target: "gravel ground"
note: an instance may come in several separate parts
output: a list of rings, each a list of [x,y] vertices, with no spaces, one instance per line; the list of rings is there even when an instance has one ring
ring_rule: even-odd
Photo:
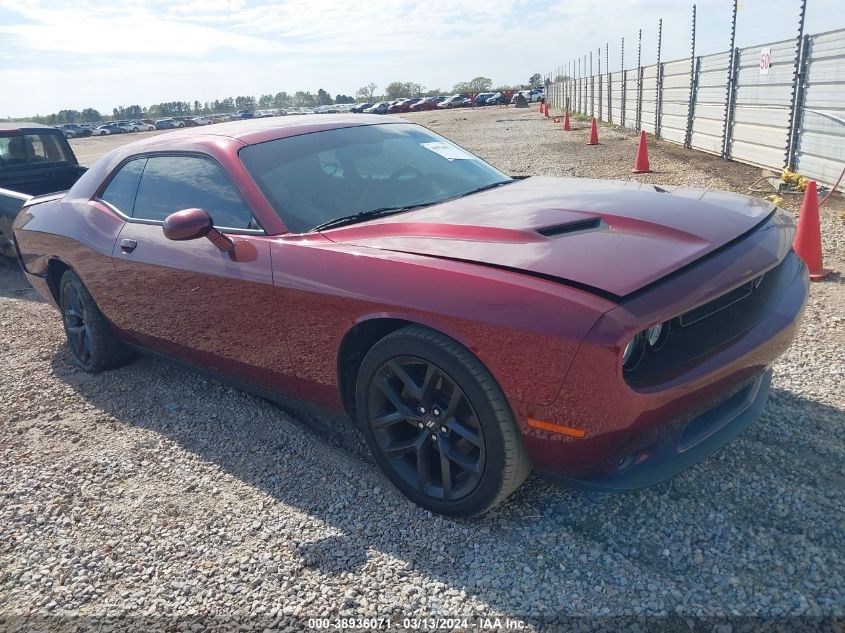
[[[774,389],[762,419],[717,455],[664,485],[634,494],[604,495],[550,486],[532,477],[508,503],[476,521],[454,521],[435,516],[403,499],[379,473],[355,434],[347,427],[280,408],[254,397],[147,358],[97,377],[78,372],[71,363],[57,314],[35,296],[16,266],[0,269],[0,440],[0,630],[69,629],[89,623],[84,617],[123,617],[122,627],[149,630],[305,628],[309,616],[392,616],[401,625],[401,616],[505,615],[526,618],[530,626],[549,627],[554,618],[566,618],[567,627],[742,630],[775,624],[782,630],[820,627],[818,618],[844,618],[845,589],[845,280],[841,273],[813,286],[806,316],[796,343],[776,366]],[[509,108],[410,115],[511,173],[629,178],[637,140],[628,132],[602,128],[600,147],[586,147],[586,124],[577,121],[571,134],[537,115]],[[760,171],[655,141],[650,148],[654,174],[637,177],[645,181],[744,191]],[[827,263],[845,271],[845,205],[839,197],[822,214]]]

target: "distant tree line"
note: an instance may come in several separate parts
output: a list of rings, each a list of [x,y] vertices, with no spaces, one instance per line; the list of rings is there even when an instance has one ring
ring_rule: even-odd
[[[240,96],[211,101],[174,101],[158,103],[145,107],[136,105],[114,107],[111,114],[104,114],[93,108],[86,108],[82,110],[64,110],[44,116],[40,115],[7,120],[27,120],[49,125],[56,125],[64,123],[94,123],[106,120],[153,118],[164,118],[178,116],[195,116],[234,112],[238,110],[277,109],[292,107],[313,107],[325,105],[434,96],[444,94],[441,89],[428,89],[418,83],[412,82],[393,81],[386,86],[382,95],[376,95],[377,84],[369,83],[357,90],[354,96],[339,94],[333,96],[322,88],[313,93],[299,90],[292,95],[284,91],[273,94],[261,94],[257,99],[252,96]],[[498,86],[494,88],[491,78],[480,76],[468,81],[455,84],[450,93],[485,92],[523,89],[527,86]],[[532,87],[543,84],[538,72],[529,79],[528,86]]]

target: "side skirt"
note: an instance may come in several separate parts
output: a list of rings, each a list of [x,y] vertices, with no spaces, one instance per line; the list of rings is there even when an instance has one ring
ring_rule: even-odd
[[[310,403],[276,392],[265,389],[230,377],[213,370],[182,361],[139,345],[128,343],[123,343],[141,355],[156,359],[175,367],[196,373],[221,383],[262,398],[284,407],[288,407],[303,413],[330,420],[334,422],[348,424],[358,429],[353,420],[345,413]]]

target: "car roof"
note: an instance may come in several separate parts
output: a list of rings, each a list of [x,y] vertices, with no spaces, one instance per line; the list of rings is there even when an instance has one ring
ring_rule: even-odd
[[[387,119],[377,115],[355,114],[316,114],[288,118],[284,117],[271,117],[234,121],[208,126],[185,128],[162,135],[146,138],[123,146],[127,151],[124,155],[163,150],[177,150],[180,146],[189,147],[218,145],[221,141],[234,140],[247,145],[315,132],[352,127],[409,122],[398,117]]]
[[[52,126],[50,126],[33,122],[25,121],[21,121],[19,122],[0,122],[0,130],[36,129],[56,129]]]

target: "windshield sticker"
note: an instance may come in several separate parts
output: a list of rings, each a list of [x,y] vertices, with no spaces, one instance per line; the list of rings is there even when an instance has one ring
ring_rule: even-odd
[[[456,146],[446,142],[428,142],[419,144],[423,147],[449,160],[471,160],[476,158],[473,155]]]

